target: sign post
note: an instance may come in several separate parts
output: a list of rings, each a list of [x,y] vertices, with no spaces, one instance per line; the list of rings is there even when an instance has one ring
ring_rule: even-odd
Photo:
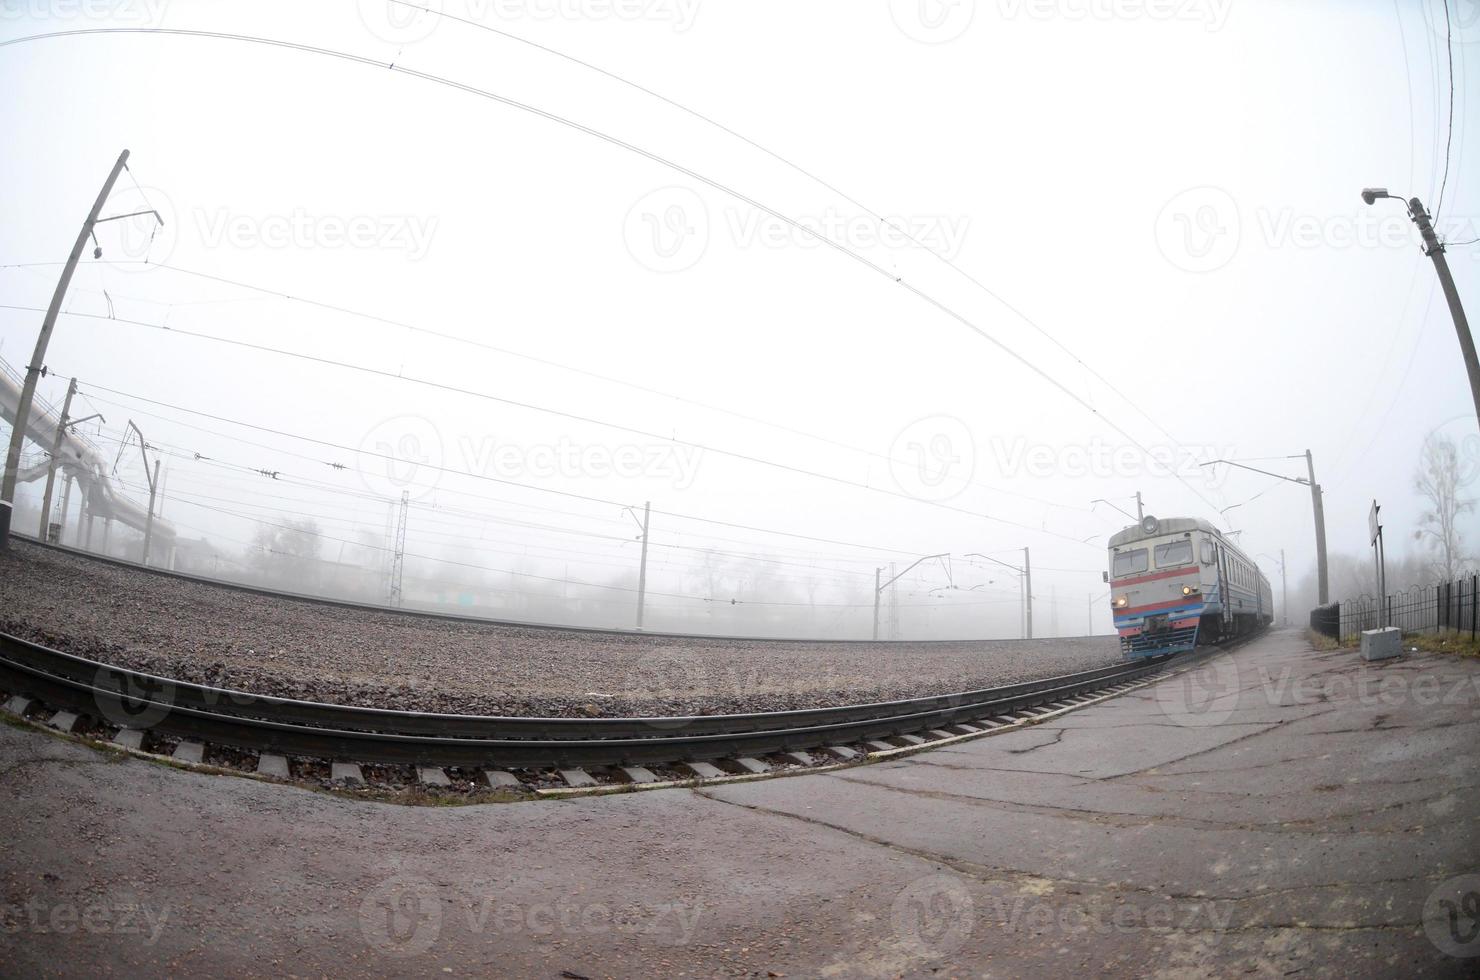
[[[1384,627],[1388,626],[1387,619],[1385,576],[1385,557],[1383,545],[1382,527],[1379,520],[1380,507],[1374,499],[1369,514],[1369,531],[1370,543],[1374,548],[1374,558],[1376,563],[1379,613],[1379,626]]]

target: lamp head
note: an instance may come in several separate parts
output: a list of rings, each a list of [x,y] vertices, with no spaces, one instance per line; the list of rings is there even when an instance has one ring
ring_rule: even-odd
[[[1362,199],[1367,205],[1371,205],[1379,198],[1387,198],[1391,196],[1388,192],[1386,188],[1366,188],[1361,193]]]

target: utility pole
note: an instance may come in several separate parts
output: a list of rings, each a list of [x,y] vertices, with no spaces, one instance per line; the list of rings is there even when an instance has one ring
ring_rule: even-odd
[[[873,639],[878,640],[878,634],[880,599],[883,589],[891,586],[899,579],[924,562],[939,559],[944,560],[949,558],[949,552],[918,558],[902,571],[894,573],[895,562],[890,564],[891,578],[887,581],[881,581],[882,567],[876,568],[875,583],[874,606]],[[895,606],[893,594],[891,595],[891,636],[896,625],[897,607]]]
[[[881,586],[881,579],[882,567],[876,567],[875,584],[875,590],[873,608],[873,622],[872,639],[878,641],[879,614]]]
[[[390,575],[389,600],[391,606],[400,607],[403,602],[403,582],[405,551],[405,539],[407,527],[409,503],[409,490],[403,489],[398,510],[394,546],[391,562]]]
[[[639,631],[643,628],[646,580],[646,567],[647,563],[650,513],[650,501],[646,501],[644,507],[644,514],[642,523],[641,550],[636,620],[636,627]]]
[[[1033,621],[1032,602],[1031,569],[1029,549],[1026,545],[1023,549],[1024,557],[1024,588],[1026,623],[1026,639],[1033,639]]]
[[[1282,616],[1285,626],[1289,626],[1288,606],[1287,577],[1285,559],[1285,552],[1283,547],[1280,552],[1281,575],[1282,581]]]
[[[99,214],[129,156],[129,150],[121,152],[81,228],[64,267],[44,318],[31,360],[27,367],[15,416],[15,423],[6,457],[3,477],[0,481],[0,550],[6,549],[8,545],[21,454],[34,400],[36,385],[42,371],[49,342],[66,293],[85,244],[99,222]],[[163,223],[157,212],[136,212],[153,214],[158,222]],[[129,217],[134,215],[120,215],[114,217]]]
[[[1329,603],[1328,574],[1325,527],[1322,491],[1315,478],[1311,451],[1307,449],[1304,453],[1308,468],[1308,476],[1312,496],[1313,516],[1315,528],[1317,555],[1318,589],[1318,604],[1323,606]]]
[[[156,458],[153,469],[153,475],[150,481],[150,493],[141,560],[141,564],[147,567],[149,558],[154,520],[154,512],[156,496],[156,489],[158,484],[160,460]]]
[[[69,416],[72,400],[77,390],[77,383],[75,377],[70,380],[66,394],[54,438],[48,466],[42,506],[38,539],[44,542],[49,541],[49,528],[53,489],[57,464]],[[58,528],[57,544],[61,542],[62,527]]]
[[[1303,455],[1308,467],[1308,478],[1291,477],[1227,459],[1218,459],[1200,463],[1199,466],[1213,466],[1221,463],[1244,469],[1290,482],[1308,486],[1311,492],[1315,535],[1318,581],[1318,605],[1326,605],[1329,601],[1325,521],[1321,486],[1316,482],[1311,451],[1307,449]],[[1286,458],[1293,459],[1303,458],[1297,454]]]
[[[1144,519],[1144,510],[1141,492],[1137,491],[1135,495],[1137,510],[1137,521],[1138,523]]]
[[[1422,250],[1432,260],[1452,316],[1470,384],[1477,421],[1480,421],[1480,363],[1460,298],[1445,257],[1445,245],[1437,239],[1429,215],[1418,197],[1413,197],[1405,202],[1409,217],[1419,229],[1423,243]],[[1370,206],[1378,198],[1402,199],[1388,193],[1385,188],[1369,188],[1362,191],[1362,199]]]

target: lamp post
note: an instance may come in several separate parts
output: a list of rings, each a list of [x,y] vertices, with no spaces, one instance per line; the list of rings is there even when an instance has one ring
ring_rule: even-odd
[[[1451,313],[1468,375],[1477,421],[1480,421],[1480,362],[1455,283],[1445,258],[1445,246],[1438,238],[1432,226],[1430,217],[1417,196],[1404,201],[1409,217],[1419,229],[1422,239],[1422,251],[1432,260]],[[1390,194],[1385,188],[1367,188],[1362,191],[1362,200],[1370,206],[1378,199],[1403,200],[1400,196]]]

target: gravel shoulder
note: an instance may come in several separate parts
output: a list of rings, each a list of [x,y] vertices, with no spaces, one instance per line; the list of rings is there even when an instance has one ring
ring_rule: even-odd
[[[0,630],[69,652],[178,679],[280,696],[406,710],[537,716],[701,714],[796,709],[942,693],[1006,684],[1118,662],[1118,639],[1109,636],[1031,640],[904,642],[885,644],[646,636],[466,622],[336,607],[151,574],[14,540],[12,550],[0,556]]]

